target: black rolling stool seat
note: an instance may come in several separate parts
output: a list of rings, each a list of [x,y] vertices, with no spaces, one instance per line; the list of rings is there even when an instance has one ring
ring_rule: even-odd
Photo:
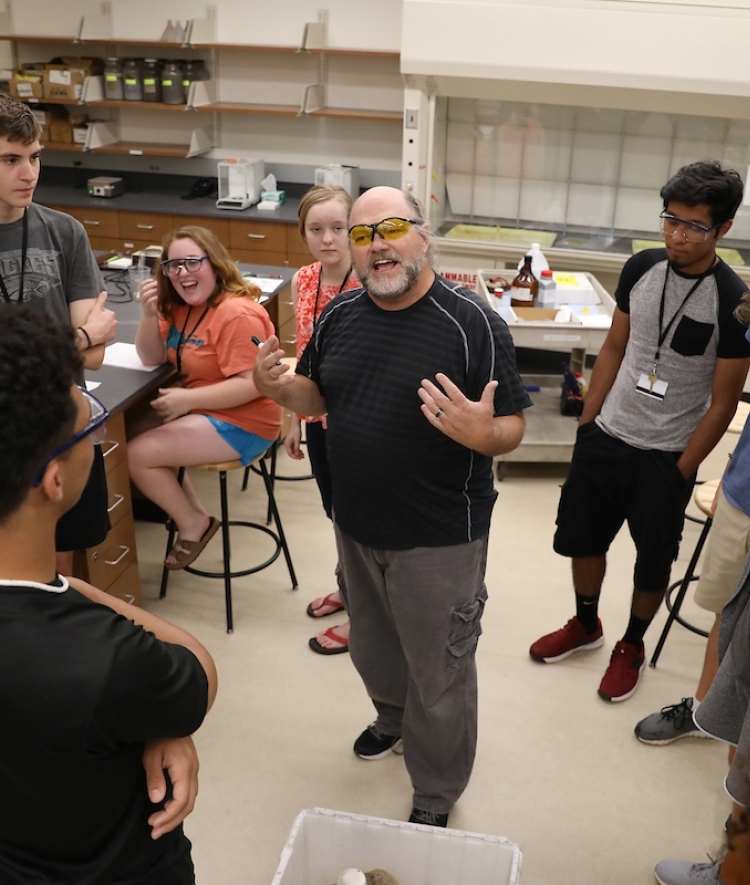
[[[229,519],[227,488],[227,475],[228,471],[244,469],[240,460],[197,465],[193,468],[219,474],[221,511],[221,527],[223,554],[223,570],[219,572],[204,571],[188,565],[183,569],[189,573],[208,578],[224,578],[227,632],[233,633],[233,623],[231,585],[232,579],[256,573],[270,566],[283,551],[292,584],[292,590],[299,587],[275,500],[273,485],[264,461],[261,455],[253,463],[258,465],[259,473],[263,478],[268,498],[268,505],[275,524],[275,530],[252,522]],[[229,526],[240,526],[262,532],[271,537],[275,544],[275,549],[271,556],[263,562],[247,569],[232,571]],[[170,519],[165,559],[174,544],[176,527]],[[164,566],[162,576],[160,598],[165,598],[167,590],[167,584],[171,570]],[[181,467],[178,474],[178,481],[182,484],[185,468]]]
[[[697,522],[703,522],[703,528],[683,578],[671,585],[667,590],[665,597],[665,603],[670,613],[651,659],[650,666],[655,667],[672,625],[676,621],[687,629],[700,636],[707,637],[708,633],[684,620],[679,613],[690,583],[697,580],[699,576],[694,573],[700,556],[713,522],[711,513],[712,505],[720,480],[714,479],[702,483],[695,488],[693,496],[694,501],[699,510],[706,516],[705,521],[692,519]],[[674,603],[671,599],[673,591],[679,587]]]

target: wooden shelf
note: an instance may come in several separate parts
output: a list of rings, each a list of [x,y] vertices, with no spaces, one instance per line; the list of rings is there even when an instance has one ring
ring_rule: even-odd
[[[195,105],[195,110],[223,113],[258,114],[288,116],[300,116],[300,107],[297,105],[285,105],[259,104],[232,102],[213,102],[208,104]]]
[[[85,102],[85,107],[93,107],[132,108],[159,111],[174,111],[185,112],[193,109],[184,104],[171,104],[159,102],[118,100],[103,99],[105,100],[94,100]],[[199,110],[203,108],[196,108]]]
[[[93,153],[144,156],[152,156],[176,158],[184,158],[188,156],[189,150],[189,145],[181,144],[147,144],[132,142],[117,142],[110,144],[90,148]]]
[[[42,142],[41,147],[46,151],[53,150],[57,151],[80,152],[84,152],[84,145],[80,144],[62,143]]]
[[[397,51],[379,50],[343,49],[323,47],[325,48],[315,48],[305,49],[301,51],[313,54],[360,56],[366,56],[399,59],[401,54]]]
[[[27,97],[19,97],[18,100],[30,105],[43,104],[72,105],[78,106],[82,104],[81,100],[55,97],[46,98]]]
[[[403,123],[403,113],[390,111],[378,110],[370,110],[347,108],[338,108],[326,107],[306,112],[310,117],[324,117],[338,119],[355,119],[394,123]]]
[[[297,53],[306,50],[300,50],[299,46],[279,45],[270,45],[218,43],[212,42],[191,42],[186,48],[196,49],[241,51],[264,52]]]
[[[10,34],[12,35],[0,35],[0,40],[8,41],[31,42],[44,42],[67,43],[74,43],[78,42],[76,37],[72,36],[44,36],[22,35]]]

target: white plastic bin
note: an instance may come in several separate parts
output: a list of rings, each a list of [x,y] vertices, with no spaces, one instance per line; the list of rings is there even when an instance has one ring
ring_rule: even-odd
[[[394,875],[401,885],[518,885],[522,853],[517,845],[501,837],[426,826],[330,810],[316,808],[302,811],[295,821],[271,885],[333,885],[342,869],[353,867],[366,871],[381,868]]]

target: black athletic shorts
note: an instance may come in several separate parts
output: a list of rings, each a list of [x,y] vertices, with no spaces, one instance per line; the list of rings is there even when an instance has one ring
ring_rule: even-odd
[[[643,591],[659,591],[667,586],[672,563],[677,557],[684,521],[684,512],[692,493],[695,476],[686,481],[676,465],[680,453],[638,449],[607,434],[593,421],[579,427],[569,475],[563,487],[558,512],[554,548],[557,553],[570,557],[603,556],[626,520],[637,551],[634,573],[634,588]]]
[[[84,549],[95,546],[105,539],[111,527],[108,512],[108,498],[104,460],[99,445],[94,447],[95,456],[90,476],[79,501],[73,508],[62,516],[57,525],[56,534],[56,551],[63,552]]]

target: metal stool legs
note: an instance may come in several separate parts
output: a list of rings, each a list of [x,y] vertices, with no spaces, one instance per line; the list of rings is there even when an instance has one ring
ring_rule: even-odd
[[[220,483],[221,527],[223,562],[223,570],[219,572],[204,571],[190,566],[185,567],[184,571],[203,577],[224,579],[227,633],[233,633],[233,618],[231,578],[241,577],[258,572],[272,564],[283,551],[292,584],[292,590],[299,587],[275,499],[273,484],[262,457],[258,462],[268,497],[268,507],[275,524],[275,531],[265,526],[246,521],[229,519],[227,484],[227,470],[218,470]],[[242,526],[260,531],[271,537],[275,544],[275,549],[269,558],[263,562],[247,569],[232,571],[229,526]],[[165,598],[170,570],[164,566],[162,575],[160,598]],[[175,541],[176,527],[170,519],[167,547],[167,555]],[[178,481],[182,484],[185,470],[183,466],[178,473]]]
[[[676,621],[689,630],[703,637],[707,637],[708,633],[690,624],[680,617],[679,613],[690,583],[698,578],[695,574],[695,569],[713,521],[712,517],[707,516],[694,551],[682,581],[670,585],[665,596],[665,602],[670,613],[650,661],[650,667],[655,667],[673,623]],[[679,590],[673,604],[671,602],[671,594],[679,585]]]

